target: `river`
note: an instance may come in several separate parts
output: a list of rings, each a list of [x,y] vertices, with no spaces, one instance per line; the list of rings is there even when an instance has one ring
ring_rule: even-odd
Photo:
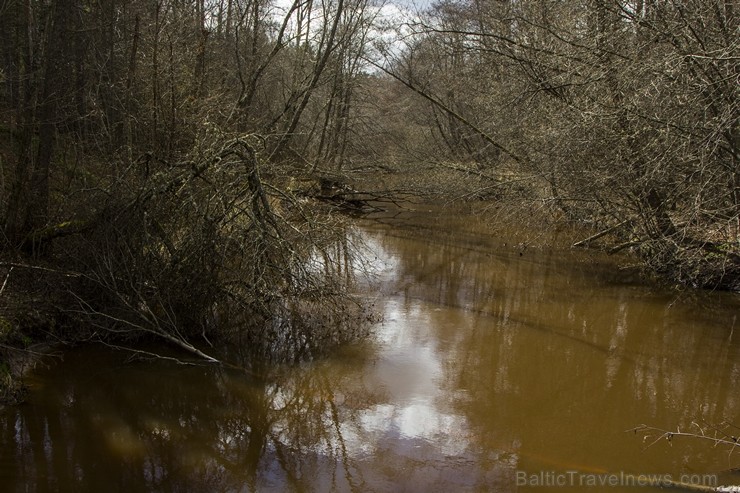
[[[618,259],[587,252],[553,248],[525,248],[487,230],[475,217],[418,213],[390,221],[362,221],[358,223],[376,288],[366,295],[382,316],[368,340],[343,347],[325,357],[297,365],[272,365],[244,371],[129,357],[129,353],[95,345],[75,348],[39,367],[29,378],[31,389],[27,404],[0,410],[0,491],[266,491],[448,492],[457,491],[606,491],[633,491],[634,475],[647,474],[705,484],[739,484],[740,453],[697,438],[626,431],[643,424],[661,429],[713,435],[740,427],[740,334],[735,333],[740,304],[737,294],[694,292],[647,285],[632,270],[620,268]],[[641,491],[664,491],[647,486]]]

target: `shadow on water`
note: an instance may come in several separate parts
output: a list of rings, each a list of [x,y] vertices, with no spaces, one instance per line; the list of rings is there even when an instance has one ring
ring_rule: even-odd
[[[518,474],[573,471],[585,474],[610,472],[678,474],[715,473],[738,465],[740,457],[692,439],[645,446],[640,436],[623,432],[642,423],[670,429],[692,429],[692,422],[720,423],[740,416],[737,387],[740,376],[740,346],[734,327],[740,303],[734,295],[708,293],[691,295],[639,285],[610,258],[579,260],[569,252],[543,249],[523,254],[467,224],[443,239],[374,224],[360,226],[378,289],[367,295],[384,315],[366,342],[344,345],[331,355],[299,364],[250,365],[248,370],[182,365],[162,360],[130,360],[127,353],[98,346],[76,348],[33,375],[30,402],[0,411],[0,490],[7,491],[566,491],[580,488],[517,485]],[[224,358],[248,366],[241,355],[230,351]],[[634,491],[616,486],[609,491]],[[152,350],[167,355],[166,347]]]

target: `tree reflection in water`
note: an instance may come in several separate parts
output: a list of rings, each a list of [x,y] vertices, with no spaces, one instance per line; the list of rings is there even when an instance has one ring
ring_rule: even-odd
[[[64,362],[40,372],[29,404],[4,411],[2,418],[2,448],[0,482],[4,491],[101,491],[122,486],[127,491],[383,491],[405,482],[418,492],[436,484],[469,486],[509,480],[498,468],[498,457],[491,458],[492,470],[482,471],[480,458],[468,448],[465,418],[439,412],[433,402],[417,401],[398,405],[374,372],[378,363],[367,347],[354,347],[332,358],[298,366],[253,367],[248,371],[198,366],[179,367],[163,361],[125,362],[126,355],[106,348],[82,348],[71,352]],[[111,356],[119,360],[111,366]]]
[[[437,240],[380,228],[366,230],[366,240],[381,260],[377,275],[382,290],[377,302],[385,317],[369,342],[345,346],[330,356],[297,365],[252,366],[247,370],[173,365],[164,361],[125,362],[125,355],[101,347],[73,350],[62,363],[38,373],[30,404],[1,411],[0,491],[100,491],[118,487],[132,491],[516,491],[515,471],[558,471],[650,473],[715,472],[732,466],[724,450],[708,450],[704,444],[677,443],[646,450],[639,437],[622,432],[644,422],[667,429],[687,428],[694,419],[717,422],[740,414],[736,389],[740,372],[740,346],[732,330],[738,307],[737,299],[716,294],[685,295],[633,283],[608,260],[577,264],[569,254],[543,250],[522,256],[475,232]],[[248,361],[240,354],[227,354],[224,361]]]
[[[465,417],[479,448],[508,451],[515,459],[516,469],[651,472],[679,475],[687,470],[713,473],[739,466],[737,454],[729,458],[726,449],[712,449],[702,442],[686,440],[644,451],[641,437],[622,433],[643,422],[661,423],[664,428],[694,429],[692,422],[715,423],[737,421],[740,405],[736,391],[740,369],[740,341],[733,335],[739,306],[737,296],[729,293],[679,292],[641,283],[612,258],[589,259],[548,248],[531,248],[525,256],[475,228],[474,221],[449,227],[456,237],[434,239],[424,235],[376,235],[376,241],[396,260],[390,275],[407,312],[426,312],[425,339],[436,341],[436,357],[445,368],[443,386],[454,403],[452,412]]]
[[[102,362],[111,357],[110,350],[86,348],[79,355],[71,354],[60,373],[51,369],[39,378],[47,388],[33,392],[30,404],[6,411],[2,424],[3,473],[0,482],[6,491],[94,490],[109,485],[125,485],[127,491],[234,491],[259,489],[314,482],[314,469],[324,467],[326,462],[345,464],[342,479],[349,486],[360,479],[348,468],[336,400],[341,391],[345,403],[354,401],[357,407],[369,405],[380,396],[356,385],[356,374],[340,374],[310,364],[304,372],[284,368],[260,369],[251,373],[208,367],[174,367],[162,362],[144,362],[104,368]]]

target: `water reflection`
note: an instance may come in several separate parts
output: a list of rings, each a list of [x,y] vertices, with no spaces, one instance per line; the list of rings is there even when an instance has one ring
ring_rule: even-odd
[[[327,371],[319,365],[294,373],[286,380],[278,368],[272,374],[246,375],[242,372],[199,368],[173,368],[161,363],[139,363],[92,374],[90,370],[112,355],[84,349],[83,358],[73,354],[64,365],[64,372],[44,376],[45,390],[36,389],[32,403],[6,415],[4,426],[3,464],[16,464],[15,476],[3,475],[4,491],[99,490],[107,485],[126,485],[130,491],[223,491],[260,490],[314,482],[313,469],[329,462],[340,464],[344,454],[335,429],[341,424],[335,400],[337,389],[343,389],[343,403],[354,402],[364,408],[382,397],[353,383],[344,384],[355,375]],[[352,413],[343,413],[343,420],[352,417]],[[353,476],[348,474],[345,480],[350,484]]]
[[[740,407],[736,392],[740,371],[739,344],[734,332],[738,302],[735,295],[703,293],[690,297],[680,293],[634,285],[615,263],[575,263],[567,254],[538,249],[524,255],[491,241],[485,248],[474,242],[460,242],[419,250],[416,238],[393,239],[380,235],[377,240],[401,259],[392,272],[404,299],[446,307],[429,326],[432,339],[445,347],[437,354],[447,371],[446,395],[464,394],[464,398],[452,398],[479,445],[511,451],[518,456],[517,468],[537,470],[544,468],[567,470],[678,473],[690,471],[718,471],[736,466],[740,460],[724,451],[710,451],[705,444],[691,441],[644,450],[639,438],[621,432],[641,422],[657,423],[669,429],[691,430],[693,422],[721,423],[728,419],[737,422]]]
[[[131,491],[517,491],[516,471],[557,471],[649,473],[714,472],[738,466],[738,457],[694,441],[675,441],[646,449],[640,437],[622,432],[642,423],[669,428],[689,428],[694,419],[717,423],[740,416],[736,389],[740,375],[739,343],[734,332],[738,302],[733,295],[707,294],[692,296],[638,286],[609,261],[577,263],[568,252],[529,251],[524,254],[473,229],[469,223],[444,225],[453,237],[442,240],[379,226],[366,226],[363,232],[381,290],[375,302],[385,316],[368,342],[345,347],[333,356],[297,366],[250,367],[250,371],[174,365],[165,361],[126,362],[126,355],[103,348],[80,348],[36,375],[30,403],[0,413],[0,490],[5,491],[95,491],[119,488]]]

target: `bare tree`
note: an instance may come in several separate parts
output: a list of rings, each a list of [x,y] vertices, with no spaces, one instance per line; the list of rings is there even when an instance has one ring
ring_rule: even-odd
[[[551,204],[571,219],[592,224],[612,240],[612,252],[632,246],[651,267],[673,278],[696,285],[737,288],[740,259],[738,252],[736,192],[738,111],[737,84],[738,43],[729,33],[738,27],[735,13],[730,3],[699,0],[688,2],[625,2],[594,0],[586,2],[498,2],[487,6],[476,2],[440,3],[415,25],[415,38],[398,62],[382,67],[431,104],[428,131],[447,143],[452,159],[486,155],[498,174],[493,181],[523,184],[519,177],[528,177],[528,199]]]

